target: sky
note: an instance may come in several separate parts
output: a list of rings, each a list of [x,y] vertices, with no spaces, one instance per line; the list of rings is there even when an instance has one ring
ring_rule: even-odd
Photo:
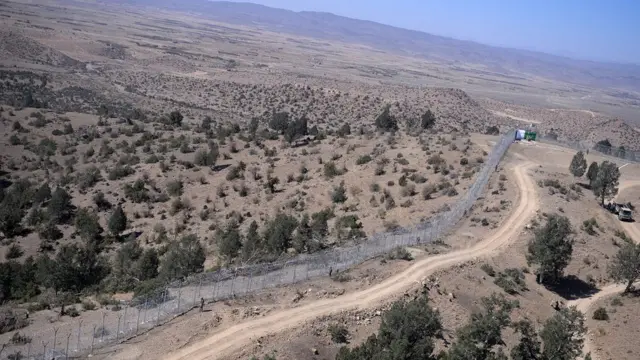
[[[491,45],[538,51],[580,59],[612,62],[640,64],[640,0],[448,0],[244,0],[250,2],[297,11],[323,11],[358,19],[369,20],[386,24],[464,40],[469,40]]]

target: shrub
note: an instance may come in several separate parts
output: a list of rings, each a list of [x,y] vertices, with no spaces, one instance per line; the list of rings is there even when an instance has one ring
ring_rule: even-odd
[[[96,305],[93,301],[87,300],[86,300],[82,302],[82,306],[83,310],[87,311],[91,311],[96,309],[97,306]]]
[[[171,196],[181,196],[183,192],[183,182],[180,180],[172,180],[174,181],[170,181],[167,185],[167,193]]]
[[[25,335],[23,335],[18,332],[14,333],[10,340],[11,344],[16,345],[25,345],[31,343],[32,339],[29,337]]]
[[[402,187],[401,190],[401,195],[405,197],[413,196],[416,194],[415,185],[413,184],[407,184],[407,185]]]
[[[622,306],[623,304],[623,303],[619,297],[614,297],[611,301],[611,305],[614,306]]]
[[[606,309],[604,307],[600,307],[594,311],[593,318],[594,320],[605,321],[609,320],[609,316]]]
[[[349,333],[347,329],[344,325],[340,324],[332,324],[328,326],[328,331],[330,335],[333,342],[336,343],[346,343]]]
[[[362,165],[370,162],[372,159],[370,155],[363,155],[358,158],[356,162],[357,165]]]
[[[5,255],[5,258],[8,260],[16,259],[21,257],[25,254],[22,248],[19,244],[15,244],[15,243],[10,246]]]
[[[78,176],[77,181],[78,187],[79,185],[80,190],[85,190],[92,187],[102,179],[102,177],[99,169],[94,166],[90,166]]]
[[[334,203],[342,203],[346,202],[347,198],[346,193],[346,189],[344,186],[344,182],[341,182],[339,186],[334,188],[331,194],[331,198]]]
[[[424,200],[429,200],[431,199],[433,194],[437,191],[435,186],[432,184],[428,184],[426,185],[425,185],[422,191],[422,196]]]
[[[323,172],[325,177],[330,179],[336,176],[344,175],[344,171],[337,168],[335,163],[332,160],[324,164]]]
[[[506,269],[502,272],[498,273],[496,278],[494,281],[495,284],[500,287],[507,293],[511,295],[514,295],[522,291],[526,290],[526,285],[524,281],[524,274],[520,269],[510,268],[511,269]]]
[[[402,247],[397,247],[387,254],[386,258],[389,260],[402,260],[411,261],[413,260],[413,256],[411,254],[406,248]]]
[[[109,180],[118,180],[133,174],[136,173],[134,169],[128,165],[123,166],[123,165],[118,164],[109,172],[108,177]]]
[[[201,149],[196,152],[194,156],[194,164],[201,166],[214,166],[216,162],[219,155],[217,149],[208,151]]]
[[[480,268],[488,275],[491,277],[493,277],[497,274],[496,273],[493,267],[489,264],[485,264],[487,263],[483,264],[482,264]]]

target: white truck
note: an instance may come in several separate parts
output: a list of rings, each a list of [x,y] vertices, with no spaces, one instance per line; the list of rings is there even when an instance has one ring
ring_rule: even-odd
[[[632,214],[632,210],[627,207],[623,206],[620,206],[618,210],[618,219],[622,221],[632,221],[633,219]]]

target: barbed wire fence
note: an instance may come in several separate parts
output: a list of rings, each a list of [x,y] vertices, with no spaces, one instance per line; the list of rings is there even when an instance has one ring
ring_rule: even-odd
[[[399,247],[412,246],[434,242],[450,231],[471,208],[483,191],[493,173],[514,139],[516,133],[512,130],[497,141],[473,184],[462,198],[446,212],[442,212],[415,226],[390,232],[375,234],[359,244],[325,250],[317,253],[300,255],[284,261],[233,268],[227,268],[199,274],[174,282],[143,297],[139,297],[108,310],[100,309],[81,319],[70,321],[62,325],[49,327],[37,332],[23,334],[39,341],[9,346],[0,353],[0,358],[49,360],[84,358],[101,348],[131,339],[167,322],[199,306],[201,297],[210,303],[255,293],[267,289],[296,283],[323,276],[329,275],[329,270],[342,271],[370,259],[386,254]]]

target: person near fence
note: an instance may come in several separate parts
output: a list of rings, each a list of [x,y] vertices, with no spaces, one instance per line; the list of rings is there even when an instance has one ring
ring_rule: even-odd
[[[201,298],[200,303],[200,312],[203,312],[204,308],[205,301],[204,298]]]
[[[330,278],[332,275],[333,269],[331,268],[333,267],[330,267],[329,274]]]

